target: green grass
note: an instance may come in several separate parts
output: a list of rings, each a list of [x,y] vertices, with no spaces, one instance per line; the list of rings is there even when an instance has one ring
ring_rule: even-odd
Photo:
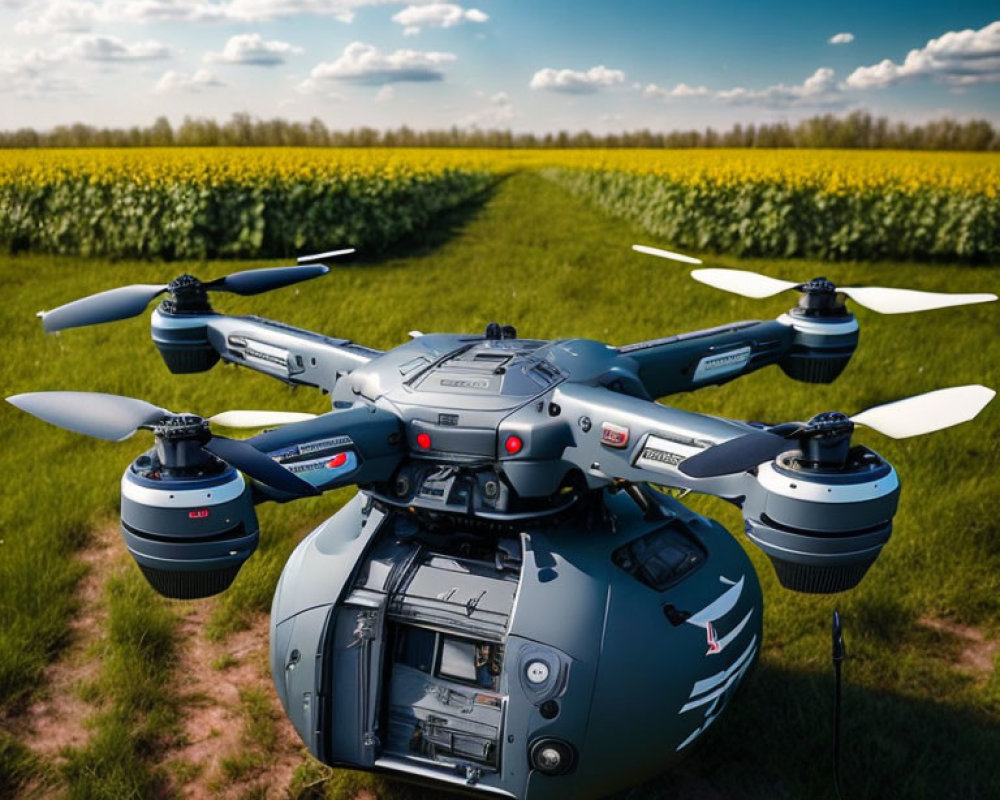
[[[13,798],[22,790],[30,786],[36,792],[42,785],[54,783],[54,777],[30,750],[9,734],[0,729],[0,799]]]
[[[624,796],[680,798],[707,784],[739,798],[832,797],[829,721],[832,705],[828,614],[838,606],[845,620],[849,657],[846,667],[844,779],[846,797],[1000,797],[1000,677],[965,673],[954,665],[963,644],[918,623],[924,615],[977,626],[995,640],[1000,634],[1000,527],[994,506],[1000,494],[1000,403],[993,403],[976,422],[948,432],[897,442],[867,431],[857,437],[895,463],[904,486],[895,534],[860,588],[836,598],[798,596],[780,588],[766,559],[744,539],[765,589],[765,643],[759,670],[704,744],[680,769]],[[792,304],[791,296],[756,302],[710,289],[687,278],[687,268],[630,252],[633,241],[664,245],[533,175],[519,174],[501,183],[485,205],[450,216],[424,244],[402,246],[382,260],[338,268],[321,280],[254,298],[220,297],[215,305],[229,313],[255,313],[386,349],[404,341],[408,331],[479,331],[491,320],[514,324],[525,337],[583,336],[619,344],[745,319],[774,317]],[[115,512],[121,470],[150,441],[144,432],[122,445],[88,440],[42,425],[5,404],[0,407],[0,540],[0,703],[9,706],[38,684],[44,666],[62,646],[79,568],[72,557],[96,519]],[[113,263],[51,257],[0,258],[3,385],[7,393],[53,389],[104,391],[137,397],[174,409],[210,414],[230,408],[269,408],[320,412],[328,409],[319,393],[293,390],[254,373],[220,366],[202,376],[170,376],[150,344],[146,317],[46,337],[32,312],[126,282],[164,282],[186,270],[208,278],[270,262],[191,264]],[[899,397],[966,382],[1000,386],[999,308],[995,304],[892,317],[856,309],[862,328],[862,345],[843,376],[829,387],[797,384],[772,367],[725,386],[669,398],[670,405],[746,419],[793,420],[832,408],[850,412]],[[339,507],[351,493],[345,489],[325,497],[260,508],[261,546],[221,601],[211,627],[220,637],[267,608],[283,562],[304,531]],[[718,259],[718,263],[800,280],[823,274],[844,285],[872,283],[939,291],[999,291],[1000,272],[948,265]],[[104,763],[145,777],[155,773],[156,758],[112,719],[98,723],[96,738]],[[721,502],[703,498],[695,503],[739,534],[739,513]],[[155,622],[168,604],[143,594],[136,630]],[[336,787],[354,785],[355,773],[339,773],[323,794],[349,796]],[[153,708],[170,706],[169,690],[147,687]],[[391,784],[356,778],[383,797],[396,796]],[[104,780],[80,765],[73,784]],[[78,786],[73,796],[102,796]],[[129,585],[142,581],[131,563]]]
[[[68,797],[74,800],[115,800],[119,798],[147,798],[161,793],[166,782],[155,757],[176,723],[177,707],[170,686],[173,670],[176,617],[165,603],[160,602],[135,569],[111,575],[104,588],[108,610],[108,637],[102,643],[100,655],[102,666],[98,684],[105,707],[95,719],[95,734],[84,747],[69,752],[64,771]]]

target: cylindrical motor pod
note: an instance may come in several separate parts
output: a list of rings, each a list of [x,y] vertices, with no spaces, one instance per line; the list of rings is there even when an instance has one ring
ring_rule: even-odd
[[[257,548],[259,537],[259,528],[249,489],[239,472],[229,467],[218,476],[208,477],[150,479],[137,474],[130,465],[123,476],[121,487],[121,531],[127,547],[152,587],[163,596],[179,599],[193,599],[215,595],[229,587],[243,564]]]
[[[220,353],[209,343],[207,330],[203,315],[165,314],[157,309],[152,316],[152,339],[169,370],[175,374],[187,374],[207,371],[219,361]]]
[[[897,507],[900,487],[895,469],[880,459],[867,459],[853,469],[835,473],[796,468],[793,458],[787,456],[759,466],[755,487],[748,495],[743,507],[746,533],[769,557],[783,587],[806,593],[833,593],[851,589],[860,582],[891,535],[893,517]]]
[[[855,318],[849,314],[832,317],[807,317],[794,313],[781,315],[778,321],[791,326],[796,330],[790,353],[780,361],[779,365],[786,375],[800,381],[812,383],[830,383],[841,374],[856,349],[859,339],[859,327]]]

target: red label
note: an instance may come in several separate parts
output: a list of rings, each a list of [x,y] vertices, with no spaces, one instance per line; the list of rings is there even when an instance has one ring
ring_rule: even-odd
[[[190,511],[188,515],[190,519],[201,519],[209,517],[209,509],[202,509],[200,510]]]
[[[613,424],[605,421],[602,425],[601,442],[608,446],[618,448],[623,448],[628,444],[629,438],[629,428]]]

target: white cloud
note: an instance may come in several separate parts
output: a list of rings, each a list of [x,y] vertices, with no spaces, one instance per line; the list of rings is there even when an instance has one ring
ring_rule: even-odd
[[[754,90],[737,87],[732,89],[716,92],[714,96],[719,99],[734,104],[750,104],[777,108],[793,106],[835,106],[844,104],[845,99],[837,86],[833,69],[823,67],[818,69],[800,85],[777,84],[758,90]]]
[[[406,0],[50,0],[50,5],[39,17],[20,21],[15,27],[18,32],[29,34],[49,33],[64,30],[88,29],[91,24],[98,22],[111,24],[125,22],[145,23],[223,21],[248,23],[305,15],[328,16],[346,23],[352,22],[356,8],[380,5],[401,5]],[[0,0],[2,4],[12,8],[31,5],[32,0]]]
[[[509,122],[517,116],[510,97],[506,92],[500,91],[490,96],[488,107],[469,114],[457,120],[456,124],[460,127],[496,127]],[[484,97],[483,92],[476,92],[476,97]]]
[[[303,53],[303,49],[279,40],[265,40],[259,33],[234,35],[226,43],[221,53],[208,52],[204,59],[209,62],[266,66],[272,66],[284,63],[287,56]]]
[[[192,74],[171,70],[167,72],[161,77],[154,90],[156,93],[197,92],[207,88],[214,88],[226,85],[208,70],[200,69]]]
[[[703,96],[707,96],[712,93],[704,86],[692,87],[681,82],[671,89],[664,88],[651,83],[646,86],[643,90],[643,96],[650,98],[658,97],[667,98],[681,98]]]
[[[1000,82],[1000,19],[978,30],[949,31],[937,38],[929,40],[923,48],[910,50],[902,64],[897,64],[888,59],[867,67],[859,67],[847,78],[846,86],[856,89],[882,88],[904,81],[920,77],[932,78],[954,86],[964,86],[981,83]]]
[[[567,69],[558,70],[550,68],[545,68],[536,72],[530,82],[530,88],[538,90],[546,90],[574,94],[584,94],[597,92],[601,89],[621,84],[626,80],[624,71],[608,69],[602,65],[598,65],[584,72],[575,71]]]
[[[95,34],[86,34],[77,37],[66,51],[70,56],[79,60],[116,62],[150,60],[166,58],[171,55],[170,49],[162,43],[150,40],[129,44],[114,36]]]
[[[268,20],[283,17],[288,17],[306,14],[326,16],[332,16],[342,22],[349,23],[353,21],[354,9],[365,6],[386,4],[387,0],[224,0],[220,5],[226,18],[245,21]],[[199,4],[210,8],[215,5],[211,0],[198,0]]]
[[[380,87],[374,98],[374,103],[390,103],[395,97],[395,90],[391,85],[387,84]]]
[[[0,94],[13,94],[20,97],[29,98],[62,94],[79,94],[83,92],[82,87],[74,80],[51,74],[52,67],[62,62],[65,56],[53,52],[34,49],[21,54],[0,53]]]
[[[89,30],[98,12],[98,6],[91,2],[79,2],[75,0],[51,0],[40,14],[31,19],[23,19],[15,24],[14,29],[18,35],[40,35],[64,32],[81,32]]]
[[[374,85],[402,82],[419,82],[438,81],[444,79],[443,66],[457,59],[453,53],[400,50],[383,54],[374,46],[355,41],[346,47],[343,54],[334,62],[321,62],[313,68],[308,80],[299,85],[299,90],[308,93],[319,91],[324,84],[335,81]]]
[[[432,3],[420,5],[410,5],[394,15],[391,20],[404,26],[404,34],[408,36],[418,34],[422,28],[450,28],[466,22],[479,23],[485,23],[489,19],[488,15],[478,9],[465,9],[457,4],[447,3]]]
[[[710,90],[704,86],[691,87],[681,82],[670,90],[650,83],[643,90],[643,95],[648,98],[675,99],[686,99],[702,97],[732,104],[757,105],[774,108],[785,108],[794,106],[831,107],[845,104],[846,99],[837,85],[833,69],[824,67],[818,69],[800,85],[777,84],[761,89],[750,89],[739,87],[716,91]]]
[[[839,45],[844,44],[848,44],[854,41],[854,35],[849,32],[842,32],[834,35],[828,41],[829,44]]]

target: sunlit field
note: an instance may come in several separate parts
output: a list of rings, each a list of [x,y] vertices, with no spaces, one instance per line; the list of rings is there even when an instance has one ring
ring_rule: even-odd
[[[694,498],[696,509],[718,518],[748,548],[765,591],[765,634],[760,666],[697,751],[673,771],[621,798],[833,798],[829,617],[835,607],[844,616],[847,645],[842,768],[845,798],[1000,798],[1000,669],[1000,524],[995,508],[1000,492],[1000,402],[974,421],[946,432],[896,442],[868,430],[856,437],[894,462],[904,487],[894,535],[859,588],[835,597],[798,596],[780,587],[766,558],[744,538],[739,511],[718,501]],[[46,425],[3,403],[0,417],[0,797],[181,798],[192,780],[221,797],[349,798],[364,789],[385,800],[420,794],[394,782],[323,769],[298,750],[292,778],[265,791],[260,782],[278,769],[273,741],[285,723],[267,712],[270,694],[241,697],[240,744],[215,767],[178,760],[189,703],[180,620],[193,606],[155,597],[127,556],[99,565],[83,558],[116,519],[120,472],[150,442],[146,431],[123,443],[97,442]],[[793,294],[757,301],[713,290],[688,278],[689,268],[633,253],[632,242],[677,248],[675,239],[650,234],[643,218],[608,216],[589,188],[575,195],[524,166],[576,169],[587,164],[578,153],[471,153],[423,152],[424,164],[399,168],[431,186],[443,169],[480,179],[397,240],[315,281],[252,298],[219,296],[215,308],[228,313],[253,313],[383,349],[402,343],[410,330],[478,332],[495,319],[532,338],[587,337],[618,345],[746,319],[775,317],[795,302]],[[149,341],[148,316],[45,336],[34,312],[125,283],[162,283],[185,272],[209,279],[237,270],[289,262],[81,258],[67,255],[17,254],[0,257],[4,393],[64,389],[116,393],[207,415],[234,407],[324,412],[329,400],[306,389],[294,390],[246,370],[217,366],[208,374],[171,376]],[[855,411],[897,398],[968,382],[1000,387],[998,303],[885,317],[855,307],[862,329],[860,349],[843,375],[829,387],[796,383],[772,367],[722,387],[662,399],[670,405],[742,419],[788,422],[828,410]],[[626,161],[694,183],[698,163],[758,171],[759,181],[810,180],[821,194],[838,194],[840,171],[874,191],[944,191],[996,200],[997,157],[914,154],[877,154],[793,153],[783,165],[769,154],[685,153],[612,155],[602,164],[633,173]],[[261,545],[226,594],[201,606],[206,622],[196,635],[225,645],[246,630],[258,632],[284,560],[303,535],[352,496],[344,490],[319,498],[260,508]],[[721,248],[707,240],[697,253],[714,263],[804,281],[821,274],[845,286],[871,284],[953,292],[1000,291],[998,272],[957,259],[937,263],[712,257]],[[5,209],[23,208],[8,186],[38,169],[38,185],[80,180],[82,160],[95,158],[91,180],[140,184],[141,172],[193,175],[186,151],[95,153],[0,153]],[[71,688],[88,722],[80,741],[53,755],[40,755],[24,726],[32,704],[48,691],[50,670],[73,650],[95,669]],[[206,176],[260,168],[313,192],[323,169],[344,169],[334,153],[325,166],[270,168],[253,153],[216,151],[230,166],[205,165]],[[69,623],[85,612],[97,620],[94,640],[79,643]],[[315,250],[355,244],[334,232],[302,244]],[[82,597],[78,588],[83,575],[99,577],[97,598]],[[266,663],[262,660],[250,670],[266,689]],[[223,675],[230,661],[201,665]]]
[[[138,148],[134,149],[0,150],[0,249],[21,251],[168,259],[288,257],[335,239],[378,252],[400,237],[421,231],[437,214],[470,201],[501,176],[523,169],[541,170],[572,191],[678,245],[713,252],[780,257],[805,256],[839,260],[896,259],[994,263],[1000,259],[1000,154],[848,150],[537,150],[266,148]]]

